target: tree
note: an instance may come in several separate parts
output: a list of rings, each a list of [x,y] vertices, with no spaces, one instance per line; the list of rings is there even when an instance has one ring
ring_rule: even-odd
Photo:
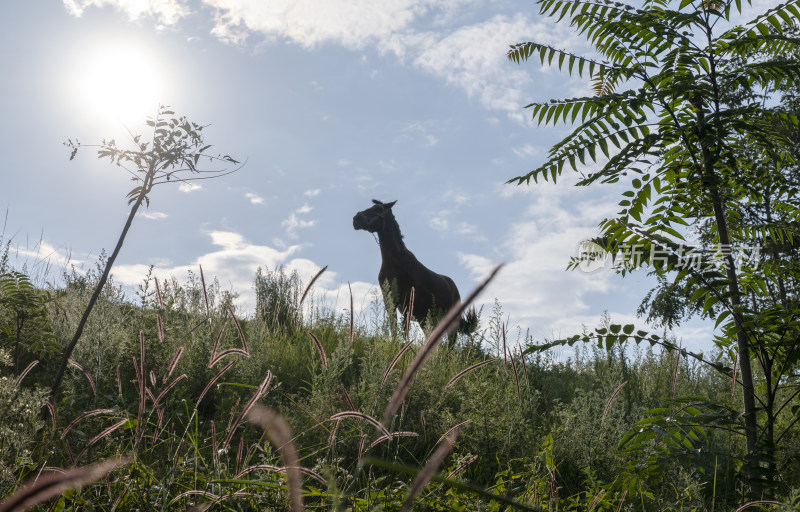
[[[792,134],[798,130],[798,117],[769,101],[744,98],[738,103],[726,102],[725,88],[742,85],[767,95],[800,83],[800,61],[782,56],[799,54],[800,40],[786,30],[800,19],[797,0],[773,8],[746,23],[728,28],[731,15],[742,14],[742,1],[650,0],[640,8],[612,1],[585,0],[539,0],[540,13],[561,20],[565,18],[597,50],[598,58],[587,58],[532,41],[513,45],[507,56],[517,64],[537,55],[541,61],[590,79],[596,96],[529,104],[534,119],[541,124],[573,121],[578,127],[549,151],[548,160],[540,167],[509,181],[520,184],[558,178],[566,167],[581,173],[580,186],[623,181],[628,184],[616,218],[603,220],[595,244],[615,258],[621,273],[649,266],[670,285],[679,283],[690,304],[700,302],[700,312],[719,311],[715,319],[723,334],[715,342],[736,352],[743,403],[743,426],[751,485],[755,488],[768,484],[759,474],[760,462],[769,459],[777,416],[790,412],[788,405],[797,394],[788,388],[791,370],[800,357],[797,301],[773,304],[768,290],[782,281],[796,281],[800,273],[779,259],[760,267],[736,265],[752,255],[747,250],[770,240],[793,240],[785,225],[766,218],[743,224],[744,206],[771,203],[771,209],[792,220],[800,217],[796,184],[779,171],[794,163]],[[677,349],[673,344],[630,326],[613,326],[586,336],[575,336],[546,346],[588,340],[613,344],[629,337]],[[706,226],[709,246],[689,247],[685,237],[690,228]],[[697,357],[733,377],[735,371],[684,350],[682,354]],[[599,170],[586,170],[592,162]]]
[[[167,107],[159,107],[156,117],[146,122],[153,130],[149,141],[143,141],[142,136],[131,134],[131,146],[127,149],[118,146],[114,140],[104,141],[99,145],[83,145],[76,141],[69,140],[65,145],[71,149],[70,160],[74,159],[80,149],[89,147],[97,149],[98,158],[105,158],[130,174],[136,185],[127,195],[131,209],[115,247],[105,264],[105,268],[77,326],[75,334],[65,349],[51,389],[51,397],[55,397],[60,385],[71,354],[77,345],[90,314],[106,282],[138,210],[144,202],[149,206],[149,195],[155,186],[172,182],[182,183],[218,177],[234,172],[240,168],[238,161],[229,156],[212,156],[205,152],[212,146],[205,144],[202,132],[205,127],[190,121],[185,117],[178,117]],[[201,160],[214,165],[223,164],[221,168],[205,169],[198,167]],[[232,169],[225,168],[228,163],[237,166]]]

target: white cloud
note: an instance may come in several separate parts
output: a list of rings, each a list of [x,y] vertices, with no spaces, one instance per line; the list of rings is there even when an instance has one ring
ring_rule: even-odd
[[[312,227],[316,224],[317,220],[304,220],[297,217],[296,213],[292,212],[288,218],[281,222],[281,226],[285,228],[288,235],[292,238],[297,238],[297,233],[295,232],[299,229],[303,229]]]
[[[563,35],[555,36],[560,27],[551,24],[533,23],[524,14],[512,18],[497,16],[485,22],[461,27],[426,46],[414,60],[414,65],[427,72],[442,79],[447,83],[461,88],[471,97],[477,98],[485,108],[507,111],[522,119],[523,91],[532,88],[533,80],[524,68],[512,65],[506,58],[509,43],[533,39],[545,43],[553,42],[563,46]]]
[[[516,146],[511,149],[517,156],[521,158],[525,158],[533,156],[540,156],[542,152],[541,148],[536,147],[526,142],[523,146]]]
[[[299,251],[299,246],[291,246],[281,251],[267,246],[252,244],[239,233],[222,231],[210,231],[209,235],[212,243],[217,249],[200,256],[188,264],[182,265],[155,267],[155,274],[160,278],[173,275],[182,280],[190,270],[196,272],[201,264],[206,278],[217,276],[225,288],[241,294],[245,302],[252,294],[252,283],[258,267],[270,268],[291,262],[290,257]],[[113,267],[112,273],[117,282],[129,286],[135,286],[141,283],[150,265],[144,264],[118,264]]]
[[[179,185],[179,190],[182,192],[186,193],[190,193],[194,191],[202,189],[202,187],[203,186],[188,182],[184,182]]]
[[[282,265],[289,273],[296,270],[304,286],[322,267],[309,259],[297,257],[301,249],[297,244],[280,250],[268,246],[253,244],[242,235],[234,232],[213,231],[208,233],[215,249],[198,257],[188,264],[180,265],[156,265],[154,271],[156,277],[163,279],[173,276],[180,280],[185,279],[189,271],[197,273],[201,265],[207,283],[216,277],[224,289],[240,294],[236,304],[250,314],[255,306],[253,282],[258,267],[270,270]],[[349,308],[350,298],[347,284],[338,282],[336,273],[329,269],[317,280],[312,291],[313,300],[324,301],[326,305],[338,309]],[[131,287],[139,286],[151,266],[147,264],[114,265],[112,274],[116,283]],[[372,283],[354,282],[352,286],[355,314],[362,314],[370,305],[378,290]]]
[[[311,198],[311,197],[315,197],[319,195],[321,191],[320,189],[309,189],[311,190],[307,190],[304,192],[304,196]]]
[[[174,24],[190,13],[189,7],[179,0],[63,0],[64,5],[68,12],[74,16],[80,17],[87,8],[111,6],[126,14],[130,20],[137,20],[143,17],[154,17],[161,23],[168,25]]]
[[[167,218],[168,216],[166,213],[154,211],[152,212],[147,211],[145,212],[140,212],[136,215],[152,220],[157,220]]]
[[[262,0],[203,0],[216,9],[214,34],[222,40],[237,44],[243,43],[251,33],[259,33],[269,38],[283,38],[305,47],[312,47],[326,43],[335,43],[354,50],[362,49],[370,44],[381,43],[395,35],[404,33],[414,20],[431,9],[437,2],[433,0],[273,0],[266,2]]]
[[[437,145],[439,141],[437,137],[430,132],[435,128],[433,121],[418,121],[407,123],[400,128],[401,135],[398,139],[398,141],[418,141],[422,147],[432,147]]]
[[[462,205],[470,202],[474,197],[459,188],[457,189],[449,189],[445,191],[443,198],[444,202],[453,204],[458,205]]]
[[[295,211],[297,212],[295,213],[301,214],[305,214],[311,212],[314,208],[307,204],[305,204]]]
[[[509,43],[531,40],[563,47],[569,37],[575,38],[574,32],[564,24],[534,23],[521,13],[511,17],[498,15],[480,23],[464,24],[466,8],[474,1],[466,0],[203,0],[213,11],[215,25],[211,33],[224,42],[242,45],[251,35],[258,35],[268,43],[287,41],[309,49],[325,44],[335,44],[354,51],[375,48],[383,55],[393,54],[403,63],[410,62],[417,68],[461,89],[488,109],[506,111],[513,117],[522,120],[523,91],[530,90],[534,84],[527,67],[513,65],[505,58]],[[190,13],[187,0],[63,0],[67,10],[77,16],[89,7],[113,6],[133,19],[151,15],[166,24],[173,24]],[[438,141],[435,136],[426,133],[425,144],[434,146]]]
[[[480,241],[486,240],[486,237],[480,233],[478,227],[473,224],[463,221],[451,223],[449,217],[454,213],[450,210],[442,210],[430,216],[429,226],[436,230],[459,235],[465,236],[473,240]],[[458,201],[452,201],[458,205]],[[444,198],[447,199],[447,193]]]
[[[447,219],[443,216],[435,216],[430,218],[429,222],[429,226],[434,229],[442,231],[447,231],[449,227],[449,223]]]
[[[261,197],[254,193],[246,193],[245,196],[248,200],[249,199],[252,204],[264,204],[265,202],[264,198]]]

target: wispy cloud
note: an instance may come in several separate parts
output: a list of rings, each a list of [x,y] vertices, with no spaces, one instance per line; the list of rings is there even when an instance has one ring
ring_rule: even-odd
[[[255,204],[260,205],[265,203],[265,199],[260,196],[254,193],[246,193],[245,196],[252,204]]]
[[[524,119],[520,107],[534,83],[528,68],[510,64],[505,57],[509,42],[532,40],[561,47],[574,33],[566,26],[534,22],[522,13],[511,16],[497,15],[488,20],[476,22],[464,15],[465,7],[475,3],[468,0],[393,0],[389,1],[313,0],[201,0],[213,10],[214,22],[213,35],[225,43],[243,44],[255,36],[267,43],[286,41],[311,49],[327,44],[338,45],[354,51],[375,47],[382,55],[391,55],[462,90],[488,109],[504,111],[515,118]],[[174,24],[191,13],[188,0],[63,0],[69,13],[79,16],[89,7],[112,6],[133,19],[150,16],[165,24]],[[429,133],[425,140],[428,145],[436,145],[437,138]]]
[[[521,146],[513,146],[512,150],[514,154],[521,158],[526,158],[534,156],[539,157],[542,153],[542,149],[534,146],[528,143],[526,143]]]
[[[290,214],[288,218],[284,220],[281,224],[285,229],[287,234],[290,238],[295,239],[298,237],[297,232],[298,229],[305,229],[313,227],[317,223],[317,219],[308,220],[302,219],[297,215],[303,215],[312,211],[314,208],[307,204],[305,204]]]
[[[319,195],[321,191],[320,189],[309,189],[311,190],[307,190],[304,192],[304,196],[311,198]]]
[[[425,147],[433,147],[437,145],[439,141],[438,137],[431,132],[435,129],[433,121],[417,121],[404,124],[400,129],[401,134],[399,138],[400,141],[413,141]]]
[[[217,278],[224,289],[238,294],[237,304],[246,311],[252,311],[255,306],[255,298],[252,284],[257,269],[262,268],[270,270],[282,265],[287,272],[296,271],[302,282],[307,284],[322,267],[311,260],[299,256],[301,248],[298,244],[281,249],[252,243],[239,233],[224,231],[212,231],[208,234],[214,247],[212,251],[203,254],[187,264],[171,265],[166,261],[159,263],[155,261],[154,273],[160,280],[173,276],[179,280],[185,279],[190,271],[196,273],[201,265],[207,280]],[[335,271],[327,270],[315,284],[312,295],[333,308],[349,307],[349,292],[347,284],[339,282]],[[114,282],[133,288],[140,284],[150,269],[150,264],[116,264],[113,269]],[[352,286],[356,313],[365,311],[377,297],[378,289],[372,283],[354,282]]]
[[[338,44],[348,49],[359,50],[370,44],[382,44],[393,36],[404,33],[415,20],[438,4],[446,5],[454,2],[440,2],[436,0],[404,0],[357,2],[349,0],[274,0],[267,2],[260,0],[203,0],[216,9],[213,33],[222,40],[240,45],[255,32],[271,38],[284,38],[305,47],[313,47],[327,43]]]
[[[461,235],[477,241],[486,240],[485,236],[481,234],[477,226],[464,221],[450,222],[449,218],[453,212],[449,210],[442,210],[430,216],[429,226],[436,230],[448,233]]]
[[[151,220],[158,220],[163,219],[169,217],[166,213],[155,211],[149,212],[151,211],[143,211],[145,212],[140,212],[136,215]]]
[[[194,191],[202,189],[202,187],[203,186],[192,183],[186,182],[184,182],[179,185],[179,190],[182,192],[186,193],[190,193]]]
[[[88,7],[100,7],[111,6],[126,14],[133,21],[143,17],[155,17],[161,24],[172,25],[191,12],[185,1],[177,0],[63,0],[64,5],[68,12],[77,17],[81,16]]]

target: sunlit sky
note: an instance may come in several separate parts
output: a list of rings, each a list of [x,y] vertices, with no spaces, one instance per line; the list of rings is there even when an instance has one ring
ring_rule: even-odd
[[[618,323],[634,322],[638,303],[654,281],[643,274],[624,279],[607,270],[589,274],[564,270],[580,241],[595,234],[597,223],[615,213],[620,188],[573,188],[571,175],[556,185],[514,186],[503,183],[540,165],[548,149],[568,128],[534,126],[522,106],[533,101],[591,94],[587,82],[531,62],[520,66],[506,60],[507,45],[532,40],[583,53],[590,51],[568,26],[538,17],[534,2],[509,0],[66,0],[59,2],[8,2],[0,19],[0,142],[3,156],[0,204],[7,212],[1,241],[12,243],[12,262],[42,273],[49,263],[51,281],[63,265],[91,268],[102,250],[111,251],[128,213],[125,196],[132,184],[124,173],[86,151],[70,162],[63,143],[68,137],[86,143],[125,136],[126,127],[138,132],[161,103],[207,127],[206,138],[216,151],[248,161],[240,172],[193,187],[163,186],[152,193],[150,207],[137,217],[114,269],[114,278],[130,295],[152,264],[158,276],[175,275],[182,280],[201,264],[207,278],[217,277],[224,289],[239,292],[242,311],[252,310],[254,270],[284,265],[308,280],[322,265],[330,265],[315,287],[316,297],[340,311],[348,307],[347,282],[352,285],[357,310],[367,307],[375,293],[381,254],[372,235],[352,228],[352,216],[375,200],[398,201],[394,210],[409,249],[429,268],[452,277],[464,296],[500,261],[507,265],[482,297],[485,324],[497,298],[510,323],[540,339],[566,336],[597,325],[604,310]],[[686,346],[709,350],[712,324],[695,320],[675,332]]]

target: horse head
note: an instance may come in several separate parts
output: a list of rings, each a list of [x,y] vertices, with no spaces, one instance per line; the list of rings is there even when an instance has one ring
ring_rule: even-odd
[[[386,227],[386,219],[387,215],[391,215],[391,209],[397,201],[386,203],[373,199],[373,206],[356,214],[353,219],[353,227],[357,230],[365,230],[369,232],[374,233],[381,231]]]

